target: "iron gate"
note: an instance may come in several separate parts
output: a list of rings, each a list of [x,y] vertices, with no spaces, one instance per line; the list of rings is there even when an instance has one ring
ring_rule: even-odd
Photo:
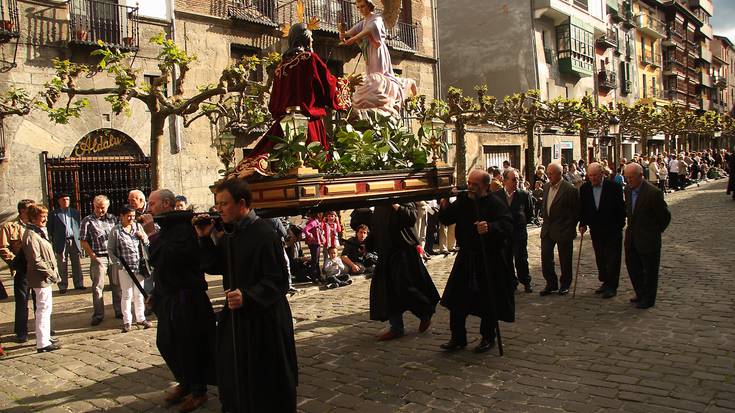
[[[141,156],[110,156],[88,157],[49,157],[44,151],[44,164],[45,164],[48,195],[52,208],[56,207],[54,200],[55,194],[63,192],[67,193],[71,196],[72,205],[80,211],[82,217],[92,213],[92,200],[97,195],[106,195],[111,201],[109,213],[116,214],[121,206],[127,203],[128,192],[133,189],[139,189],[147,195],[150,191],[150,158]]]

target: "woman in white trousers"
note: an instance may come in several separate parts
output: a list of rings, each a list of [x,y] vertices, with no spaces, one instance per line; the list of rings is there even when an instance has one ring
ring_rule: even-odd
[[[57,264],[52,245],[46,232],[46,224],[48,220],[48,209],[41,205],[30,205],[28,209],[29,222],[26,226],[22,239],[23,252],[27,261],[27,275],[29,286],[34,290],[36,297],[35,328],[37,352],[41,353],[58,350],[62,347],[51,336],[51,318],[53,302],[52,295],[52,286],[60,280]]]

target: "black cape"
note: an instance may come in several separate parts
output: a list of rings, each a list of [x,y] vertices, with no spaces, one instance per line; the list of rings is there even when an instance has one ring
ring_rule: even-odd
[[[502,202],[497,196],[490,194],[475,201],[463,194],[447,207],[440,210],[439,215],[440,222],[445,225],[456,224],[455,235],[460,250],[456,258],[442,297],[441,304],[451,310],[486,318],[511,322],[515,320],[513,273],[509,269],[504,250],[513,228],[512,217],[506,203]],[[483,257],[480,238],[475,225],[475,221],[487,221],[489,225],[489,232],[483,236],[487,261]]]
[[[729,172],[728,170],[729,175],[727,189],[727,194],[729,195],[735,191],[735,152],[730,154],[726,155],[726,160],[729,166]]]
[[[417,216],[415,204],[402,204],[397,212],[391,205],[380,205],[376,207],[371,219],[371,234],[372,242],[378,253],[378,261],[372,279],[370,289],[370,320],[386,321],[389,317],[408,310],[420,318],[430,316],[434,313],[440,296],[416,249],[418,242],[413,231]]]
[[[224,412],[292,412],[296,410],[296,389],[298,382],[298,370],[291,310],[285,295],[288,289],[288,278],[282,244],[269,224],[259,218],[252,212],[235,225],[232,232],[226,235],[215,245],[211,238],[200,238],[200,254],[202,265],[208,273],[223,274],[223,285],[226,290],[237,288],[243,292],[244,306],[233,312],[225,306],[218,316],[217,341],[217,365],[219,396]],[[234,365],[232,326],[234,312],[235,316],[236,341],[238,365]],[[232,273],[227,269],[228,248],[232,258]],[[238,372],[239,390],[235,386],[235,368]]]
[[[159,234],[151,239],[149,251],[151,264],[154,268],[152,275],[156,285],[152,295],[154,305],[153,309],[158,319],[156,343],[162,357],[178,382],[186,385],[195,384],[215,384],[214,355],[215,317],[209,298],[206,293],[207,285],[204,275],[200,268],[197,252],[198,248],[197,238],[191,223],[191,213],[188,217],[178,213],[165,214],[176,219],[167,219],[160,222],[161,230]]]

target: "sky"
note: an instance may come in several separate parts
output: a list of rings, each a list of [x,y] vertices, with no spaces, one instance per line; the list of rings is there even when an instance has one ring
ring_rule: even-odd
[[[718,35],[727,36],[731,41],[735,42],[735,0],[713,0],[714,14],[711,20],[711,25],[712,23],[714,33]]]

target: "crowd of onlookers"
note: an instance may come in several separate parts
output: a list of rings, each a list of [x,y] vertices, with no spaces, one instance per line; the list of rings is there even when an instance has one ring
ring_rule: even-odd
[[[15,333],[17,342],[27,342],[28,301],[32,300],[35,313],[37,350],[41,352],[57,350],[61,346],[52,333],[50,322],[52,303],[51,287],[56,284],[60,294],[68,292],[70,277],[75,290],[86,290],[80,259],[82,253],[89,257],[93,308],[91,325],[99,325],[105,317],[103,292],[106,283],[111,285],[114,316],[122,321],[122,332],[128,332],[135,326],[149,329],[143,296],[154,289],[147,254],[148,238],[137,218],[148,212],[151,199],[147,201],[142,191],[134,190],[129,192],[128,203],[113,215],[107,212],[111,201],[104,195],[94,197],[92,214],[84,218],[73,208],[69,194],[55,194],[56,207],[51,211],[31,200],[23,200],[18,205],[18,219],[3,225],[0,231],[0,255],[8,264],[14,276],[14,291],[16,304]],[[302,226],[286,218],[267,219],[283,242],[284,252],[291,277],[290,294],[296,292],[292,282],[312,282],[330,289],[350,285],[355,274],[370,278],[378,258],[368,236],[369,230],[368,210],[355,209],[350,216],[350,226],[354,235],[348,237],[342,222],[342,214],[337,211],[309,214]],[[644,178],[664,192],[678,191],[698,182],[728,177],[732,172],[732,153],[722,149],[640,156],[636,154],[629,160],[624,158],[616,165],[605,160],[592,160],[601,164],[604,178],[621,185],[625,184],[623,173],[626,164],[637,163],[642,167]],[[454,225],[444,226],[438,220],[439,203],[435,200],[417,202],[418,216],[414,230],[419,241],[417,251],[426,262],[436,255],[448,254],[457,250],[454,238]],[[519,187],[531,193],[533,213],[527,224],[541,225],[544,186],[549,180],[545,166],[539,166],[531,180],[520,179]],[[562,162],[562,178],[578,188],[585,182],[587,173],[585,160]],[[492,192],[503,190],[504,178],[512,168],[507,160],[502,167],[489,167]],[[176,196],[176,210],[191,209],[185,196]]]

